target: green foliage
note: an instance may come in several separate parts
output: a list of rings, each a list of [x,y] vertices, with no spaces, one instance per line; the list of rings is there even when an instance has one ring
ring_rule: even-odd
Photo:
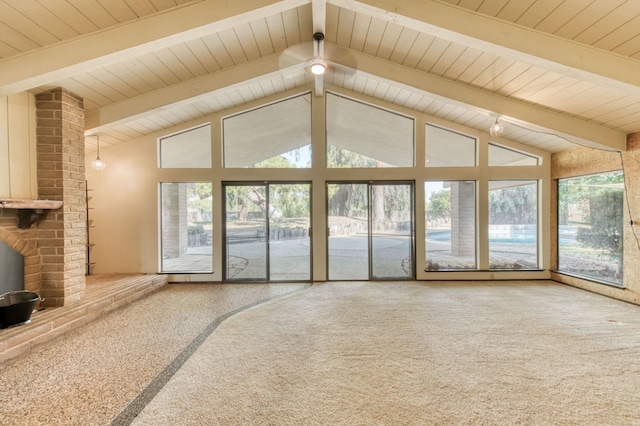
[[[271,189],[270,200],[275,209],[281,213],[283,217],[287,218],[308,217],[310,214],[310,202],[309,185],[303,184],[289,184],[285,185],[271,185],[270,188]]]
[[[384,167],[384,163],[357,153],[331,145],[328,145],[327,154],[327,164],[329,168],[367,168]]]
[[[489,195],[490,224],[535,224],[537,220],[537,185],[533,184],[525,184],[501,189],[490,190]]]
[[[203,226],[201,225],[191,225],[187,226],[187,233],[190,234],[203,234],[205,231]]]
[[[624,176],[622,171],[561,180],[558,185],[559,197],[559,221],[561,225],[574,224],[578,226],[577,240],[584,245],[616,255],[622,254],[624,191],[622,187],[624,183]]]
[[[439,191],[432,193],[431,196],[427,202],[427,210],[430,212],[437,212],[441,215],[445,217],[449,216],[451,211],[451,191],[447,189],[443,189]]]
[[[296,167],[289,160],[284,157],[279,155],[262,161],[257,163],[252,166],[252,168],[289,168]]]
[[[193,183],[187,184],[187,207],[189,218],[191,222],[201,221],[205,215],[210,217],[213,208],[212,197],[212,184],[209,182],[199,182],[197,183]]]

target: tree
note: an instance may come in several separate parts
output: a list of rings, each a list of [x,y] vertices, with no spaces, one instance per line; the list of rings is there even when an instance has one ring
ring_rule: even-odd
[[[537,221],[537,185],[528,183],[522,185],[514,186],[498,189],[494,189],[489,192],[489,200],[490,224],[535,224]]]
[[[193,222],[203,221],[205,216],[209,217],[212,213],[212,183],[198,182],[198,183],[187,184],[187,209],[189,213],[190,219]]]

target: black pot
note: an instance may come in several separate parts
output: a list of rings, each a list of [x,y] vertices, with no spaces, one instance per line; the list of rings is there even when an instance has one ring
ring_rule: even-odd
[[[0,295],[0,328],[6,328],[18,325],[25,324],[30,322],[32,312],[35,308],[37,303],[40,299],[39,295],[35,293],[27,291],[13,291]]]

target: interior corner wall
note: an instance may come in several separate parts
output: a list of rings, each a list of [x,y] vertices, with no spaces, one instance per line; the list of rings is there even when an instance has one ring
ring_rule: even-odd
[[[610,152],[588,148],[579,148],[551,155],[551,176],[552,180],[551,197],[551,259],[552,269],[557,269],[558,265],[557,249],[558,223],[557,183],[558,179],[612,171],[624,169],[626,198],[624,212],[623,281],[624,288],[618,288],[557,273],[552,273],[553,280],[618,299],[633,303],[640,304],[640,270],[637,266],[640,261],[640,247],[634,235],[634,230],[640,239],[640,132],[627,136],[627,150],[621,154],[614,152]],[[629,224],[632,219],[635,225]]]
[[[85,159],[87,186],[90,190],[89,211],[90,226],[89,235],[90,242],[97,244],[91,248],[90,259],[93,264],[92,273],[157,273],[158,255],[158,219],[156,161],[156,139],[151,136],[135,141],[124,143],[101,149],[100,156],[106,163],[105,169],[98,171],[91,168],[91,162],[96,153],[87,154]]]

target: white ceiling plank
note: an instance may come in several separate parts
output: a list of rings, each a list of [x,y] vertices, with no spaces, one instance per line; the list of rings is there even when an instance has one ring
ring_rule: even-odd
[[[573,39],[578,35],[596,23],[601,17],[605,16],[625,1],[626,0],[607,0],[606,2],[600,1],[595,1],[589,4],[562,27],[557,30],[554,34],[563,37]]]
[[[466,47],[459,57],[452,63],[443,75],[443,76],[452,80],[458,80],[460,75],[472,65],[482,53],[481,51],[472,48]]]
[[[71,27],[79,34],[85,34],[100,29],[96,25],[76,8],[67,1],[65,0],[45,0],[40,2],[40,4],[54,14],[61,20],[68,22]]]
[[[397,44],[403,29],[403,27],[395,23],[391,22],[387,24],[377,52],[376,51],[376,56],[383,58],[388,60],[392,55],[393,51]]]
[[[123,0],[109,0],[111,1],[101,3],[103,6],[111,16],[112,16],[119,22],[125,22],[133,20],[139,18],[130,6]]]
[[[250,23],[250,28],[258,47],[261,56],[265,56],[271,54],[275,52],[271,39],[266,19],[261,19]]]
[[[502,58],[500,57],[475,78],[471,82],[472,85],[484,88],[491,91],[495,91],[495,86],[491,84],[504,71],[514,64],[514,60],[507,58]]]
[[[143,62],[137,58],[133,58],[120,62],[129,72],[141,79],[147,84],[151,86],[155,90],[165,87],[167,84],[151,69]]]
[[[213,34],[202,37],[203,41],[220,67],[222,69],[230,67],[234,65],[233,60],[229,54],[218,34]]]
[[[429,72],[444,53],[451,45],[451,41],[440,38],[436,38],[431,44],[429,48],[416,67],[418,69],[422,71]]]
[[[265,16],[287,11],[298,6],[308,3],[309,0],[264,0],[238,1],[225,3],[225,7],[220,7],[215,0],[205,0],[184,5],[124,24],[119,25],[67,41],[55,44],[3,60],[0,64],[0,96],[26,90],[101,66],[116,62],[141,53],[160,49],[178,43],[197,38],[209,33],[225,30],[241,23],[250,22]]]
[[[60,41],[56,37],[32,20],[27,17],[5,2],[0,2],[0,21],[13,30],[30,40],[38,46],[42,46]]]
[[[435,41],[435,37],[424,33],[419,33],[419,34],[406,56],[402,64],[408,67],[415,68],[422,59],[430,45]]]
[[[385,29],[387,22],[380,19],[375,19],[375,18],[371,20],[368,30],[364,47],[363,52],[370,55],[376,55],[380,45]]]
[[[277,15],[268,16],[265,18],[273,47],[274,51],[279,51],[283,50],[288,47],[284,27],[284,25],[281,14],[275,14]]]
[[[351,39],[349,47],[355,50],[362,51],[364,50],[364,46],[366,42],[366,38],[368,31],[372,18],[367,15],[358,13],[355,17],[353,26],[352,31]]]
[[[301,35],[300,30],[299,23],[298,12],[297,8],[291,8],[286,10],[282,11],[282,16],[285,32],[286,37],[288,45],[297,44],[303,42],[303,36],[305,40],[311,40],[312,34]]]
[[[476,57],[462,73],[460,73],[456,80],[458,80],[467,84],[474,80],[479,75],[487,69],[499,58],[494,55],[483,52]]]
[[[619,22],[627,22],[640,15],[640,2],[634,1],[627,1],[606,15],[601,16],[600,20],[589,27],[575,37],[576,41],[586,44],[593,45],[600,48],[605,48],[598,42],[604,38],[615,29],[619,27]]]
[[[127,4],[136,15],[138,17],[149,15],[158,11],[154,6],[149,0],[126,0]]]
[[[30,39],[6,25],[6,24],[0,21],[0,30],[3,35],[3,45],[6,45],[6,51],[1,54],[2,58],[10,56],[13,52],[18,53],[37,48],[38,44],[35,43]]]
[[[136,73],[131,72],[123,63],[116,63],[118,64],[113,64],[106,67],[103,69],[116,76],[132,88],[139,94],[149,92],[155,89],[146,80]]]
[[[178,83],[182,80],[174,73],[172,69],[167,66],[168,65],[153,53],[146,53],[138,57],[139,61],[154,72],[162,81],[165,85],[169,85]]]
[[[188,70],[188,74],[184,74],[186,78],[197,77],[208,73],[207,69],[203,65],[200,60],[189,48],[184,42],[171,47],[167,50],[170,50],[178,61],[182,65]]]
[[[248,60],[255,59],[262,56],[257,41],[254,36],[253,32],[249,23],[244,23],[234,27],[234,31],[239,41],[243,51]]]
[[[449,69],[452,64],[456,63],[460,56],[466,53],[467,47],[457,44],[451,43],[443,53],[433,65],[430,72],[436,75],[441,76],[445,75]]]
[[[515,22],[519,20],[522,16],[536,0],[519,0],[517,1],[510,1],[501,9],[499,13],[495,16],[500,19],[511,22]]]
[[[579,139],[586,144],[611,149],[626,150],[626,134],[599,125],[575,118],[542,109],[526,103],[502,97],[484,90],[472,87],[385,61],[377,58],[337,46],[328,44],[324,47],[338,63],[341,56],[354,56],[360,70],[366,70],[378,76],[443,97],[452,103],[477,109],[489,115],[493,112],[502,115],[545,129],[552,129],[556,132],[565,134]]]
[[[448,4],[432,0],[423,0],[419,2],[411,0],[328,0],[330,3],[373,16],[383,20],[398,22],[410,28],[436,35],[450,41],[480,48],[498,55],[507,57],[557,72],[567,76],[606,86],[618,90],[625,90],[640,96],[640,61],[598,49],[552,35],[483,15]]]
[[[219,32],[218,34],[226,50],[229,54],[233,61],[234,65],[238,65],[248,61],[248,59],[235,32],[233,28],[230,28]]]
[[[339,14],[337,22],[337,31],[335,43],[341,45],[349,46],[351,42],[356,14],[356,13],[352,11],[344,9],[339,9]]]
[[[104,29],[117,24],[117,20],[105,10],[103,6],[97,0],[68,0],[69,3],[83,15],[99,28]]]
[[[279,72],[278,61],[278,54],[269,56],[234,67],[176,84],[160,90],[109,105],[98,110],[88,112],[85,121],[86,129],[101,129],[111,125],[128,121],[144,115],[151,110],[169,109],[173,105],[179,105],[186,101],[226,87],[234,87],[240,84],[246,84],[259,77],[265,78],[271,73]]]
[[[217,71],[221,69],[221,67],[215,59],[204,42],[202,38],[198,38],[187,42],[185,44],[202,65],[206,71],[206,73],[209,73]]]
[[[527,27],[534,28],[541,22],[561,4],[562,4],[563,0],[549,0],[545,1],[536,1],[519,17],[516,23]]]
[[[389,59],[393,62],[403,64],[409,52],[409,51],[416,41],[419,34],[416,30],[405,28],[403,28],[397,43],[394,47],[393,51]]]
[[[548,14],[535,28],[537,29],[551,34],[558,30],[589,4],[590,3],[583,0],[564,0],[560,5],[553,10],[553,13]]]

